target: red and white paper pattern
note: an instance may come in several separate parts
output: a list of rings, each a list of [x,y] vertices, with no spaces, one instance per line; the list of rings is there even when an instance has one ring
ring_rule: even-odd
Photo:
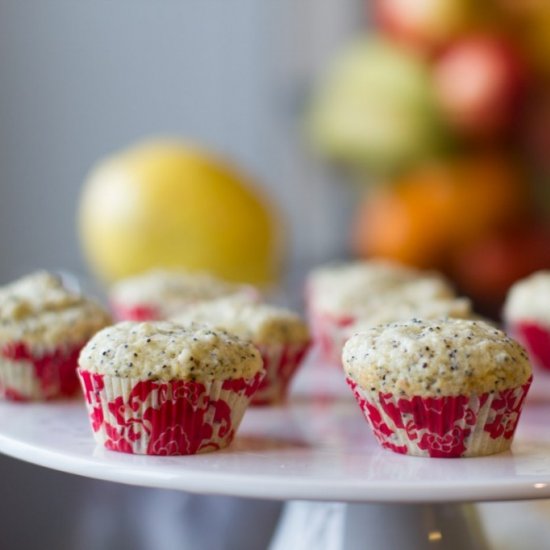
[[[0,398],[18,401],[45,400],[73,396],[78,390],[79,385],[76,373],[78,357],[83,344],[55,348],[51,350],[43,350],[39,352],[32,349],[23,342],[13,342],[0,347]]]
[[[510,449],[515,430],[520,417],[522,406],[530,386],[531,379],[522,386],[491,393],[467,396],[421,397],[403,397],[388,393],[364,391],[352,379],[346,379],[376,438],[383,447],[398,453],[429,457],[447,458],[489,455]]]
[[[138,322],[158,320],[161,317],[157,308],[153,306],[145,304],[142,304],[127,306],[119,302],[111,301],[111,308],[114,318],[118,321],[133,321]]]
[[[309,342],[304,343],[283,345],[279,344],[263,345],[256,345],[261,354],[266,372],[266,376],[261,383],[259,388],[252,400],[252,405],[265,405],[281,403],[285,400],[290,382],[304,358],[310,346]]]
[[[341,366],[341,357],[343,347],[349,335],[349,327],[357,320],[351,316],[336,316],[310,310],[309,320],[314,342],[319,347],[322,356],[325,361],[333,365]]]
[[[518,340],[526,349],[533,364],[548,372],[550,371],[550,329],[542,325],[535,322],[523,321],[510,326],[508,330],[512,337]]]
[[[257,390],[263,376],[263,371],[251,379],[231,379],[223,381],[197,382],[177,380],[166,382],[114,377],[78,369],[95,440],[111,450],[137,454],[160,455],[186,455],[218,450],[230,444],[240,423],[251,398]]]

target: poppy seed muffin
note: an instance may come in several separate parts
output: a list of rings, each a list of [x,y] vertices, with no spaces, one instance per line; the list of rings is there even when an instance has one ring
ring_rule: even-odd
[[[295,343],[301,343],[309,341],[309,332],[307,326],[298,314],[288,309],[241,298],[235,298],[231,297],[205,302],[191,306],[183,313],[174,317],[173,320],[181,324],[200,323],[221,328],[255,343],[267,344],[272,343],[282,344]]]
[[[525,349],[501,331],[481,321],[449,319],[441,321],[423,321],[414,319],[407,322],[378,326],[352,336],[345,345],[342,358],[348,381],[375,434],[382,445],[397,452],[427,456],[453,457],[492,454],[509,448],[531,380],[531,368]]]
[[[123,322],[99,332],[82,351],[79,360],[79,372],[96,441],[112,450],[144,454],[191,454],[223,448],[231,442],[249,401],[261,382],[264,372],[260,353],[252,344],[224,331],[200,325],[183,326],[172,322],[159,321],[141,323]]]
[[[504,307],[503,316],[508,332],[525,346],[534,364],[546,371],[550,370],[550,271],[539,271],[515,283],[509,290]]]
[[[405,301],[390,301],[386,304],[378,304],[366,314],[340,328],[335,334],[334,339],[339,338],[338,349],[342,349],[346,341],[355,333],[364,331],[376,326],[390,323],[407,321],[414,318],[425,320],[442,320],[450,318],[461,319],[471,319],[475,317],[470,300],[466,298],[437,298],[423,302]]]
[[[385,260],[374,259],[369,261],[323,266],[312,271],[307,280],[306,291],[309,317],[314,339],[326,360],[334,364],[339,364],[344,341],[350,336],[350,326],[358,322],[388,322],[408,319],[430,311],[430,303],[456,299],[451,285],[437,273],[422,271]],[[465,299],[460,305],[461,310],[470,309],[470,303]]]
[[[176,322],[186,325],[196,322],[224,329],[238,336],[251,341],[260,350],[266,370],[266,377],[252,401],[253,404],[271,404],[283,401],[286,396],[288,385],[305,355],[310,343],[308,327],[299,315],[290,310],[263,303],[258,303],[242,298],[226,298],[190,306],[186,312],[173,318]]]
[[[423,271],[386,260],[375,259],[367,261],[328,265],[314,269],[309,275],[307,284],[308,293],[312,300],[312,307],[321,311],[335,315],[361,315],[365,307],[385,301],[387,297],[398,296],[397,300],[413,300],[418,302],[436,298],[453,298],[455,294],[452,287],[444,277],[434,272]]]
[[[255,297],[258,291],[249,285],[241,285],[228,282],[203,272],[190,272],[155,269],[117,282],[110,290],[110,300],[116,319],[123,320],[143,321],[148,320],[164,320],[185,310],[189,305],[206,300],[211,300],[230,295],[242,295]]]
[[[93,334],[111,322],[110,316],[98,303],[66,288],[59,277],[44,271],[26,276],[0,288],[0,394],[8,399],[23,400],[40,400],[72,395],[78,391],[78,380],[76,374],[77,358],[81,348]]]
[[[214,330],[210,327],[199,325],[184,326],[166,321],[137,323],[133,322],[122,322],[99,332],[82,351],[79,362],[80,369],[123,378],[136,378],[148,380],[184,380],[204,382],[219,379],[252,378],[262,370],[262,364],[258,350],[248,342],[222,330]]]

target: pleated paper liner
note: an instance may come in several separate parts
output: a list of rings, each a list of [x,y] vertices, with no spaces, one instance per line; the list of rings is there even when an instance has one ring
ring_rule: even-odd
[[[76,373],[78,357],[83,344],[33,350],[23,342],[13,342],[3,346],[0,351],[0,398],[19,401],[46,400],[74,396],[78,391],[79,385]]]
[[[157,320],[160,318],[158,310],[153,306],[145,304],[127,305],[111,300],[110,307],[114,318],[118,321],[132,321],[139,322]]]
[[[186,455],[213,451],[224,448],[231,443],[249,402],[261,383],[263,372],[250,379],[242,378],[208,382],[195,382],[178,380],[163,382],[105,375],[79,369],[79,374],[94,435],[96,441],[111,450],[137,454],[160,455]]]
[[[433,397],[407,397],[361,389],[352,379],[346,378],[363,413],[372,429],[377,440],[383,447],[398,453],[427,457],[451,458],[490,455],[509,450],[519,420],[523,404],[531,383],[532,377],[523,386],[477,395],[468,395]]]
[[[252,405],[270,405],[282,403],[286,400],[289,385],[292,379],[307,353],[310,347],[310,341],[292,344],[255,344],[261,354],[266,372],[266,376],[261,383],[258,390],[252,399]]]
[[[531,321],[522,321],[508,325],[507,331],[510,335],[521,343],[526,349],[533,364],[547,374],[550,374],[550,328],[542,324]]]
[[[336,316],[316,311],[312,308],[309,314],[310,324],[315,345],[320,349],[323,359],[328,363],[340,367],[341,365],[341,357],[343,345],[349,336],[347,328],[355,321],[355,318],[350,316]]]

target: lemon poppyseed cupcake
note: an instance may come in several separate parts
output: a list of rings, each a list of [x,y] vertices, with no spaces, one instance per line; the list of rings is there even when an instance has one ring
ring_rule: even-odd
[[[196,325],[186,327],[165,321],[139,323],[123,322],[100,331],[82,350],[79,361],[79,372],[95,440],[111,450],[137,454],[164,455],[194,454],[221,449],[230,444],[251,398],[258,388],[264,375],[260,353],[252,344],[224,331]]]
[[[409,300],[405,297],[401,300],[390,300],[385,304],[378,304],[371,308],[348,325],[343,326],[334,332],[335,351],[339,350],[340,355],[337,360],[341,361],[341,351],[345,343],[353,334],[362,332],[378,325],[407,321],[413,318],[425,320],[442,320],[450,318],[463,319],[473,319],[477,317],[473,311],[471,301],[466,298],[439,298],[418,302],[414,300]]]
[[[227,282],[206,273],[193,273],[180,271],[158,270],[152,270],[140,275],[121,280],[110,289],[110,303],[115,316],[119,320],[131,320],[135,321],[156,320],[165,320],[174,315],[185,310],[189,305],[205,300],[210,300],[231,295],[244,295],[253,298],[258,297],[258,291],[250,285],[241,285]]]
[[[360,320],[385,316],[391,321],[401,320],[405,314],[407,319],[415,316],[416,310],[428,310],[430,306],[427,302],[455,298],[453,289],[443,277],[435,273],[425,272],[383,260],[368,261],[326,266],[316,269],[309,275],[306,285],[306,297],[309,319],[315,344],[319,347],[324,358],[331,363],[340,364],[341,352],[343,343],[349,335],[349,327]]]
[[[416,320],[374,327],[349,339],[343,350],[343,362],[348,382],[368,422],[381,445],[398,453],[434,457],[459,457],[489,455],[509,449],[531,381],[531,368],[525,349],[498,329],[480,321],[449,319],[441,322]]]
[[[503,316],[508,332],[525,346],[535,366],[539,367],[547,371],[550,371],[550,271],[539,271],[513,285],[508,293],[504,308]]]
[[[303,359],[310,345],[310,338],[307,326],[298,314],[286,309],[241,298],[227,298],[193,305],[183,314],[177,316],[172,320],[185,325],[196,322],[224,329],[240,337],[250,341],[260,350],[266,371],[266,376],[252,401],[254,405],[279,403],[285,399],[289,383]]]
[[[82,347],[93,334],[111,322],[107,312],[95,302],[65,288],[59,278],[47,272],[37,272],[0,288],[0,396],[11,400],[43,400],[72,395],[78,391],[78,381],[76,373],[78,355]]]

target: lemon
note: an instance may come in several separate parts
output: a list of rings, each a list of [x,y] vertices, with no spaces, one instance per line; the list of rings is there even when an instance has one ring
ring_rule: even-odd
[[[244,176],[228,165],[202,150],[177,141],[153,141],[140,144],[101,161],[90,174],[82,191],[78,216],[81,241],[85,256],[95,274],[107,283],[155,267],[208,271],[228,280],[264,284],[274,282],[280,270],[282,257],[282,241],[277,217],[273,206]]]

